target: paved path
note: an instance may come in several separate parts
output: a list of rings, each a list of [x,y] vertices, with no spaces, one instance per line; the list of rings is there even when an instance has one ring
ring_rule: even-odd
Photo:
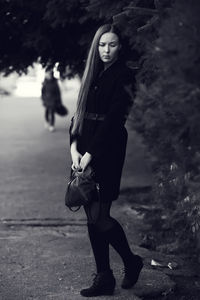
[[[70,160],[68,142],[68,131],[70,117],[64,118],[57,117],[56,124],[56,130],[53,134],[45,130],[43,124],[43,108],[38,98],[24,98],[0,97],[0,138],[1,142],[0,153],[0,222],[0,266],[0,300],[18,300],[39,299],[66,300],[83,299],[79,295],[79,290],[87,284],[94,269],[93,257],[89,245],[85,226],[86,222],[83,212],[71,213],[65,208],[63,197],[65,190],[67,175],[70,169]],[[142,220],[128,205],[125,198],[121,196],[118,202],[114,204],[113,213],[123,224],[134,250],[145,258],[145,266],[140,280],[135,288],[129,291],[120,290],[121,270],[121,263],[118,256],[112,251],[112,264],[117,280],[117,286],[114,299],[135,300],[144,295],[155,295],[163,291],[170,289],[173,285],[168,276],[149,267],[149,263],[153,254],[137,246],[140,242],[139,231]],[[133,187],[150,185],[151,177],[144,159],[144,149],[139,139],[132,133],[129,141],[122,185],[122,189]],[[64,101],[72,114],[75,100],[75,92],[69,90]],[[110,299],[110,297],[98,297],[92,299]],[[134,141],[133,151],[130,145]]]

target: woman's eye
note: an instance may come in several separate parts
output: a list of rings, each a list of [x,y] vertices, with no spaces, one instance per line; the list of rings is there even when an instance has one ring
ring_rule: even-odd
[[[114,43],[112,43],[107,46],[112,47],[116,47],[118,45]],[[107,45],[105,44],[100,43],[99,46],[101,47],[105,47]]]
[[[112,47],[116,47],[118,45],[115,43],[111,43],[110,46]]]

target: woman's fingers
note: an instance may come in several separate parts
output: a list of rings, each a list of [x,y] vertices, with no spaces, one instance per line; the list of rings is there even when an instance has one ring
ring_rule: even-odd
[[[72,154],[72,162],[73,162],[71,167],[73,171],[78,170],[80,170],[81,169],[80,162],[82,158],[82,155],[77,151],[73,151]]]
[[[80,162],[80,166],[83,171],[85,170],[86,166],[85,162],[84,157],[83,157]]]
[[[81,166],[73,163],[71,167],[73,171],[79,170],[77,171],[81,170]]]
[[[75,168],[74,164],[72,164],[71,168],[74,172],[76,168]]]
[[[83,171],[87,168],[88,164],[85,160],[81,160],[80,165],[80,167],[82,170]]]
[[[84,171],[87,167],[91,161],[92,157],[89,153],[86,152],[81,159],[80,164],[81,169]]]
[[[77,165],[73,164],[72,163],[72,167],[71,167],[73,171],[78,170],[81,168]]]

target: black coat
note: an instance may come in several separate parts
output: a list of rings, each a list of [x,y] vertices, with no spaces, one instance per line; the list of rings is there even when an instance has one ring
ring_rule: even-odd
[[[119,61],[117,61],[107,69],[99,74],[99,75],[93,83],[89,91],[86,108],[86,112],[106,115],[105,119],[96,121],[85,119],[84,120],[81,136],[72,136],[70,128],[70,143],[75,139],[77,140],[78,149],[81,154],[87,152],[92,155],[92,161],[91,163],[94,168],[96,175],[96,179],[100,186],[100,192],[102,197],[102,201],[106,202],[116,200],[119,194],[120,182],[126,149],[127,139],[127,132],[124,126],[126,118],[131,106],[133,98],[133,89],[129,90],[135,82],[135,78],[131,71],[123,64]]]
[[[43,105],[48,108],[54,109],[55,110],[57,106],[61,104],[61,95],[57,79],[53,78],[51,79],[45,79],[42,85],[42,93],[41,98],[42,96]]]

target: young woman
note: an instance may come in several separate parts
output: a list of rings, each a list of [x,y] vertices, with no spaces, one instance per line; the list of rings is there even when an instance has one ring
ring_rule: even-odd
[[[127,139],[127,132],[124,126],[126,118],[132,103],[132,93],[130,89],[131,85],[134,81],[134,77],[123,61],[122,56],[123,45],[119,33],[113,25],[107,24],[99,28],[94,37],[88,56],[78,98],[77,108],[70,127],[70,137],[72,164],[72,170],[76,169],[85,170],[90,164],[96,173],[96,180],[100,186],[101,207],[97,199],[94,200],[89,207],[85,207],[88,223],[88,232],[96,264],[97,272],[91,287],[81,290],[81,295],[87,297],[113,294],[115,286],[115,279],[110,268],[109,257],[109,244],[113,247],[121,257],[124,265],[125,275],[122,282],[122,288],[127,289],[132,287],[137,281],[143,265],[141,257],[134,255],[130,248],[123,229],[121,225],[115,219],[110,216],[110,210],[112,202],[118,198],[119,192],[122,169],[124,162]]]
[[[53,132],[55,129],[55,114],[56,106],[60,105],[61,103],[61,96],[59,86],[56,78],[54,77],[52,69],[45,71],[45,77],[44,81],[42,85],[42,91],[41,96],[45,110],[45,127],[49,129],[50,132]]]

